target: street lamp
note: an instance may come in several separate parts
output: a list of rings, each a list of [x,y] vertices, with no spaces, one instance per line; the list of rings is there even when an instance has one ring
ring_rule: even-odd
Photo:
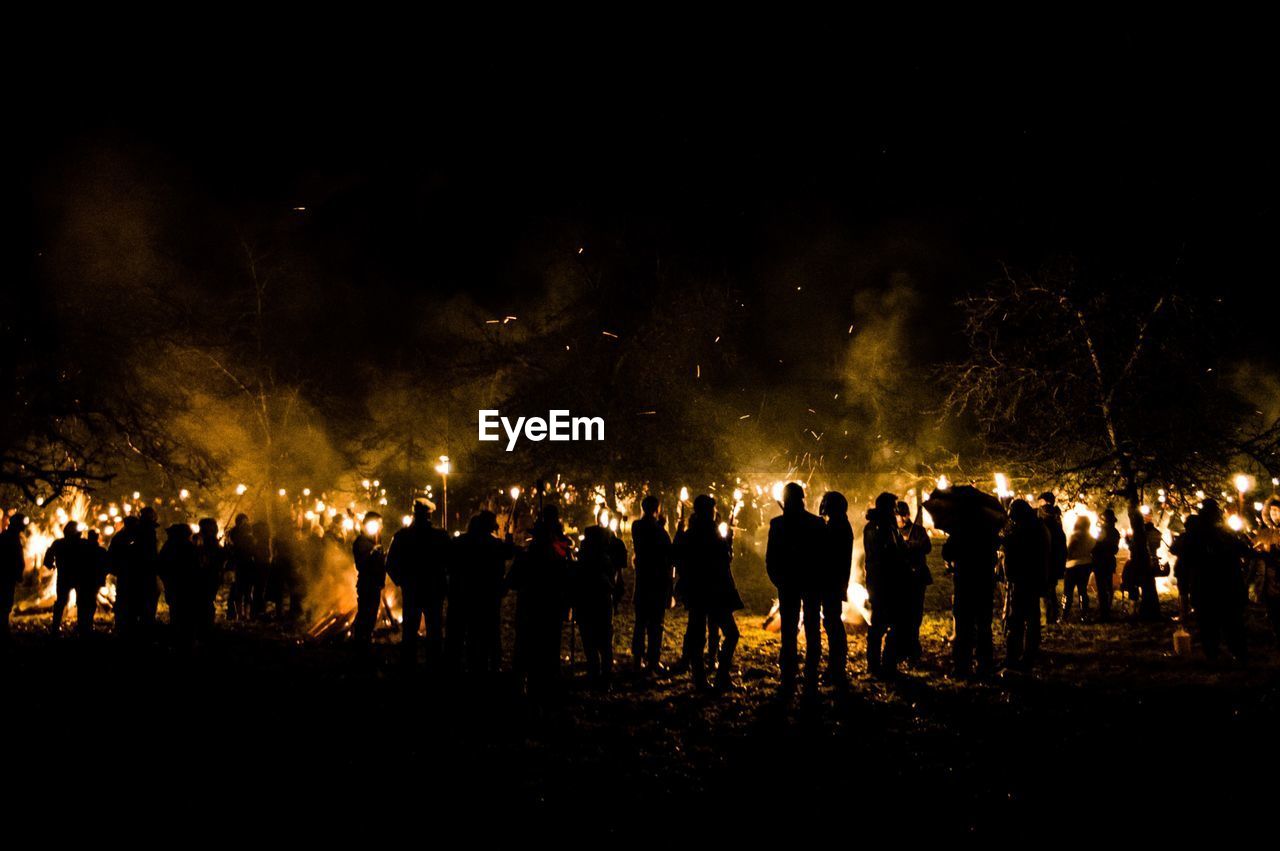
[[[441,455],[435,469],[442,477],[442,495],[443,527],[447,532],[449,520],[447,506],[447,482],[451,467],[448,455]]]

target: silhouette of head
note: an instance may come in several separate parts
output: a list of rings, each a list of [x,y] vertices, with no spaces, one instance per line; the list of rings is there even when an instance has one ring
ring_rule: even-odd
[[[6,531],[10,530],[15,530],[18,534],[22,534],[26,532],[28,523],[27,517],[21,513],[15,513],[10,517]]]
[[[77,521],[72,520],[65,524],[63,528],[64,537],[74,539],[80,537],[81,533],[79,525]]]
[[[166,529],[167,539],[173,541],[179,541],[190,538],[192,533],[188,524],[174,523]]]
[[[788,482],[783,489],[782,502],[784,512],[803,511],[805,507],[805,494],[803,486],[797,482]]]
[[[498,529],[498,525],[496,515],[492,512],[487,510],[483,510],[471,518],[468,527],[468,534],[475,536],[487,536],[491,535]]]
[[[1081,532],[1087,532],[1092,525],[1088,516],[1082,516],[1077,517],[1074,526],[1074,531]]]
[[[1114,525],[1117,521],[1116,515],[1113,509],[1107,508],[1101,513],[1101,519],[1111,525]]]
[[[888,492],[883,492],[875,498],[874,506],[875,510],[883,517],[890,517],[894,515],[898,500],[895,494]]]
[[[248,524],[249,520],[248,515],[244,513],[238,513],[235,518],[234,522],[236,526],[243,526]]]
[[[135,530],[140,523],[140,521],[137,515],[129,515],[124,518],[123,527],[126,530]]]
[[[150,506],[146,506],[140,513],[140,517],[143,522],[153,525],[158,525],[156,510]]]
[[[1203,501],[1201,509],[1199,513],[1210,523],[1217,523],[1221,518],[1222,512],[1216,500],[1212,498],[1208,498]]]
[[[1052,506],[1056,504],[1056,495],[1051,491],[1045,491],[1040,494],[1038,500],[1045,505]]]
[[[847,516],[848,510],[848,502],[846,498],[841,492],[829,491],[824,494],[820,502],[819,509],[819,514],[829,518],[837,518],[843,516]]]
[[[643,499],[641,505],[644,516],[656,516],[660,503],[657,497],[653,495],[649,495]]]
[[[1032,521],[1038,521],[1035,511],[1025,499],[1016,499],[1010,504],[1009,514],[1011,521],[1015,524],[1021,524],[1028,523]]]
[[[709,495],[703,494],[696,497],[693,502],[693,516],[703,519],[713,519],[715,511],[716,505],[715,499]],[[801,504],[803,507],[803,497]]]
[[[86,536],[86,540],[96,545],[99,540],[99,533],[97,529],[90,529]]]
[[[431,521],[431,508],[425,503],[421,501],[415,501],[413,505],[413,525],[429,525]]]
[[[215,519],[206,517],[199,520],[199,530],[201,535],[206,538],[215,541],[218,534],[218,526]]]

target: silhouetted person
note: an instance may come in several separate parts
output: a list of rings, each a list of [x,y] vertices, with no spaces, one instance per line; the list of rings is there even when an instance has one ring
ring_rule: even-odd
[[[732,574],[732,539],[721,535],[717,525],[715,499],[705,494],[695,498],[688,527],[678,532],[673,547],[684,603],[688,612],[685,648],[695,689],[705,690],[707,685],[702,643],[709,624],[714,624],[723,635],[719,650],[715,687],[719,692],[736,689],[731,677],[733,655],[740,636],[733,613],[744,607]],[[815,534],[821,534],[821,520],[809,514],[819,524]],[[814,553],[819,542],[815,541],[811,548]],[[803,495],[801,491],[801,510],[803,510]],[[798,625],[793,622],[793,634]]]
[[[367,648],[370,644],[380,609],[386,578],[386,560],[380,541],[382,519],[380,514],[370,511],[364,515],[358,534],[352,545],[352,551],[357,574],[356,588],[357,594],[357,610],[352,629],[352,638],[358,648]]]
[[[412,524],[395,532],[387,556],[387,572],[401,589],[403,616],[401,650],[405,663],[416,663],[420,623],[425,619],[427,637],[426,646],[428,667],[433,670],[439,669],[444,648],[444,605],[448,588],[451,549],[448,533],[431,524],[431,506],[421,502],[414,502]],[[449,618],[455,619],[452,610]]]
[[[1194,596],[1195,553],[1188,551],[1183,543],[1188,533],[1192,531],[1200,520],[1199,515],[1189,515],[1186,520],[1182,533],[1173,542],[1169,552],[1174,556],[1174,575],[1178,590],[1181,616],[1184,621],[1190,619],[1195,605]],[[1194,534],[1190,540],[1195,540]]]
[[[505,590],[506,565],[515,555],[515,546],[494,536],[498,529],[497,516],[491,511],[482,511],[471,519],[466,533],[454,540],[449,578],[448,640],[457,661],[472,674],[493,674],[498,672],[501,659],[501,603]]]
[[[199,530],[195,538],[197,569],[197,586],[200,598],[194,603],[196,609],[193,613],[197,635],[206,636],[211,630],[215,619],[217,594],[221,586],[223,574],[227,561],[226,548],[220,543],[217,523],[214,518],[204,518],[199,521]]]
[[[1194,594],[1201,642],[1208,657],[1216,660],[1223,639],[1234,658],[1245,659],[1247,652],[1244,618],[1247,594],[1244,578],[1245,560],[1248,556],[1247,544],[1222,525],[1222,514],[1215,500],[1207,499],[1203,503],[1197,523],[1181,536],[1178,543],[1181,551],[1194,559]]]
[[[1099,536],[1092,544],[1090,551],[1090,564],[1094,577],[1099,609],[1099,622],[1110,622],[1112,612],[1114,577],[1117,567],[1117,556],[1120,544],[1120,535],[1116,525],[1117,519],[1113,510],[1107,507],[1099,517]]]
[[[633,597],[635,617],[632,645],[633,664],[638,671],[643,663],[652,675],[661,672],[661,655],[666,611],[670,605],[674,579],[672,542],[658,513],[660,504],[657,496],[649,495],[642,502],[643,516],[632,523],[631,532],[634,552],[635,586]]]
[[[779,594],[779,614],[781,619],[780,686],[784,694],[794,691],[798,665],[798,642],[799,622],[806,592],[820,594],[822,549],[825,538],[825,525],[819,517],[806,510],[804,489],[799,483],[791,482],[784,487],[781,516],[771,519],[766,552],[766,571]],[[819,613],[815,612],[806,621],[806,689],[812,692],[817,689],[817,679],[821,658],[821,626]]]
[[[139,514],[126,517],[122,529],[114,536],[109,549],[112,569],[116,576],[115,620],[117,633],[125,637],[146,638],[154,624],[158,601],[156,515],[154,508],[146,507]]]
[[[848,642],[842,617],[843,603],[847,600],[852,568],[854,533],[848,517],[848,502],[842,493],[832,491],[824,494],[819,506],[819,514],[826,522],[820,571],[821,590],[816,601],[807,596],[804,603],[806,620],[813,602],[820,606],[828,645],[828,679],[835,688],[844,689],[848,683],[847,666]]]
[[[899,653],[900,657],[913,663],[918,662],[923,652],[920,636],[924,613],[927,590],[934,581],[926,559],[933,547],[927,531],[920,524],[913,521],[909,505],[901,500],[896,506],[896,511],[899,534],[903,543],[907,565],[908,585],[902,624],[900,629]]]
[[[1006,623],[1006,667],[1015,670],[1030,670],[1038,651],[1041,637],[1040,604],[1051,563],[1051,536],[1043,521],[1025,500],[1015,499],[1010,506],[1010,524],[1003,541],[1005,575],[1007,584],[1008,601]]]
[[[907,601],[911,583],[905,547],[897,526],[896,495],[885,492],[877,496],[873,508],[867,512],[863,533],[865,570],[871,617],[867,637],[867,664],[870,675],[890,677],[895,674],[901,641],[899,630],[906,618]]]
[[[1040,494],[1037,514],[1044,524],[1050,536],[1049,570],[1045,589],[1043,593],[1046,624],[1056,623],[1060,618],[1060,603],[1057,590],[1059,582],[1064,580],[1067,556],[1067,542],[1060,509],[1056,505],[1056,496],[1051,490]]]
[[[1261,594],[1276,639],[1280,642],[1280,497],[1273,496],[1265,502],[1262,514],[1264,525],[1255,538],[1254,547],[1262,564],[1262,575]]]
[[[1095,541],[1091,533],[1092,524],[1089,517],[1081,515],[1077,518],[1067,544],[1067,554],[1062,615],[1064,621],[1069,618],[1076,596],[1079,597],[1082,616],[1087,616],[1089,603],[1088,596],[1088,581],[1092,571],[1092,559]]]
[[[532,539],[525,551],[517,555],[508,578],[508,586],[517,593],[514,670],[525,682],[530,697],[538,702],[551,698],[558,680],[563,620],[567,609],[566,595],[572,546],[565,534],[555,505],[547,505],[532,528]]]
[[[993,666],[993,648],[992,625],[996,554],[998,543],[996,534],[982,518],[975,518],[954,528],[943,548],[942,557],[951,567],[954,581],[953,610],[954,627],[953,656],[954,673],[958,676],[969,676],[976,660],[978,675],[990,674]]]
[[[240,513],[235,517],[234,524],[228,533],[228,555],[233,574],[228,601],[228,619],[248,619],[252,610],[252,595],[254,584],[255,566],[254,561],[257,548],[255,543],[253,527],[246,514]]]
[[[272,541],[270,526],[264,521],[259,521],[252,524],[252,550],[250,584],[251,615],[257,621],[265,618],[268,599],[268,592],[273,566]]]
[[[570,602],[575,620],[581,632],[588,679],[594,685],[608,688],[612,675],[613,610],[623,591],[623,574],[627,564],[627,550],[622,541],[605,525],[599,524],[585,528],[576,561],[570,573]]]
[[[99,547],[83,538],[79,525],[76,521],[69,521],[63,528],[64,537],[53,542],[44,556],[45,569],[56,570],[56,593],[51,630],[55,636],[59,633],[65,609],[72,590],[76,591],[78,632],[82,635],[91,634],[97,602],[97,573],[100,568]]]
[[[169,608],[170,626],[174,642],[179,645],[188,645],[194,640],[200,619],[203,591],[201,584],[197,547],[193,540],[190,527],[184,523],[170,525],[166,530],[166,539],[160,550],[158,558],[158,570],[164,589],[165,598]]]
[[[9,518],[7,527],[0,534],[0,615],[0,641],[7,641],[10,634],[10,619],[14,604],[16,587],[21,581],[25,569],[24,538],[28,531],[28,522],[26,516],[20,513],[16,513]]]

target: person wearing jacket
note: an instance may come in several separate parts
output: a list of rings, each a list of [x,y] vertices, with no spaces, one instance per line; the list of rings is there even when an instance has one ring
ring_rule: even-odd
[[[953,611],[955,637],[952,645],[954,675],[966,678],[973,673],[972,665],[976,661],[978,675],[983,676],[992,672],[994,657],[992,626],[996,554],[999,542],[994,531],[977,517],[953,529],[943,547],[942,554],[944,560],[950,567],[954,582]]]
[[[783,695],[794,692],[798,670],[798,637],[804,594],[817,592],[821,590],[820,570],[822,545],[825,538],[825,525],[822,519],[806,510],[804,487],[795,481],[784,486],[782,501],[782,515],[771,519],[766,550],[766,572],[777,590],[781,623],[780,688]],[[821,658],[821,625],[818,612],[814,612],[812,620],[806,624],[806,690],[817,692],[817,679]]]
[[[1038,515],[1048,531],[1050,538],[1049,568],[1044,596],[1045,620],[1047,624],[1057,623],[1061,616],[1060,605],[1057,589],[1058,583],[1064,579],[1067,556],[1067,543],[1060,509],[1056,505],[1056,495],[1051,491],[1040,493]]]
[[[427,668],[436,672],[440,665],[444,643],[444,607],[448,583],[451,541],[446,531],[432,527],[431,518],[432,506],[418,500],[413,506],[412,524],[397,531],[393,537],[386,558],[387,575],[401,588],[403,603],[401,653],[404,664],[416,665],[419,629],[424,620],[426,628]],[[459,610],[458,624],[463,621]],[[449,618],[455,619],[452,610]]]
[[[0,534],[0,611],[0,643],[7,641],[10,635],[10,618],[15,601],[16,587],[21,581],[26,565],[23,537],[29,532],[27,517],[19,512],[9,517],[6,527]]]
[[[804,602],[806,622],[813,607],[820,607],[828,645],[828,679],[835,688],[842,690],[848,686],[847,663],[847,638],[842,617],[843,605],[847,598],[852,566],[853,542],[853,530],[848,518],[848,502],[842,493],[832,491],[824,494],[819,507],[819,514],[826,522],[820,578],[821,586],[818,595],[806,595]]]
[[[1040,601],[1050,563],[1051,540],[1049,532],[1042,520],[1025,500],[1017,499],[1010,505],[1010,524],[1003,539],[1004,564],[1009,600],[1006,622],[1006,667],[1013,670],[1030,670],[1038,652],[1041,632],[1040,617]],[[1068,576],[1071,569],[1068,561]]]
[[[1215,499],[1205,499],[1195,526],[1182,535],[1178,542],[1181,553],[1191,557],[1195,562],[1193,597],[1196,607],[1201,643],[1210,661],[1218,657],[1220,643],[1224,640],[1233,656],[1242,661],[1247,655],[1246,635],[1244,618],[1247,596],[1244,578],[1244,561],[1249,552],[1247,544],[1223,525],[1221,512]]]
[[[572,544],[565,535],[556,506],[547,505],[532,528],[532,539],[527,548],[516,556],[507,580],[508,587],[516,592],[516,621],[513,669],[524,684],[529,697],[536,702],[545,703],[554,697],[558,680],[563,623],[567,607],[567,586],[572,554]]]
[[[734,612],[744,607],[732,574],[732,533],[723,537],[717,527],[715,499],[704,493],[695,498],[688,527],[678,532],[673,546],[684,604],[688,612],[688,622],[684,641],[695,690],[706,690],[707,686],[702,646],[709,624],[716,625],[723,636],[719,651],[714,686],[716,691],[723,692],[737,689],[731,678],[732,660],[739,638]]]
[[[370,511],[364,515],[359,532],[352,545],[352,552],[356,570],[357,611],[351,634],[357,648],[363,650],[369,648],[381,605],[387,575],[385,555],[381,545],[382,518],[380,514]]]
[[[1089,604],[1088,593],[1088,581],[1092,571],[1092,554],[1095,543],[1091,533],[1092,524],[1090,518],[1084,515],[1077,517],[1070,537],[1067,542],[1067,557],[1065,571],[1062,616],[1063,621],[1069,620],[1075,598],[1078,594],[1080,601],[1081,615],[1087,617]]]
[[[918,662],[923,652],[920,640],[920,631],[923,620],[926,593],[933,580],[926,558],[933,548],[928,532],[918,523],[913,522],[909,505],[901,500],[896,506],[898,528],[905,550],[908,574],[908,589],[901,633],[902,657],[913,664]]]
[[[655,495],[647,495],[642,502],[643,516],[632,523],[631,532],[634,551],[635,585],[633,595],[635,619],[632,641],[632,665],[638,671],[644,665],[651,675],[662,672],[661,655],[666,613],[672,596],[674,576],[671,539],[659,514],[660,502]]]
[[[192,531],[186,523],[177,523],[166,528],[166,541],[161,547],[158,557],[158,574],[164,587],[164,596],[169,609],[170,630],[177,645],[187,645],[194,639],[200,618],[201,596],[198,549],[192,538]]]
[[[453,542],[453,555],[450,563],[449,590],[448,639],[455,661],[472,674],[496,674],[501,660],[501,606],[507,562],[515,555],[515,546],[494,536],[498,529],[497,517],[492,511],[482,511],[471,519],[467,532]]]
[[[1117,556],[1120,544],[1120,535],[1116,526],[1117,520],[1115,513],[1110,507],[1100,514],[1098,538],[1092,543],[1090,558],[1098,601],[1098,622],[1109,622],[1111,618],[1114,578],[1117,567]]]
[[[862,534],[863,540],[866,579],[871,617],[867,637],[867,672],[876,677],[891,677],[896,673],[898,654],[903,651],[901,634],[911,584],[905,546],[898,529],[896,509],[897,499],[894,494],[886,492],[877,496],[873,508],[868,512]]]
[[[613,657],[613,613],[624,591],[623,576],[629,558],[624,542],[605,525],[598,524],[585,528],[576,561],[570,570],[570,603],[575,621],[580,628],[589,684],[602,689],[608,689],[612,679]]]

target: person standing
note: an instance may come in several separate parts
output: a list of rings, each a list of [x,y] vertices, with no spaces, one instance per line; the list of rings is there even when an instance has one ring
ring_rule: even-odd
[[[679,531],[673,546],[684,601],[688,614],[684,645],[695,689],[701,691],[708,688],[702,646],[709,625],[715,626],[723,637],[719,647],[714,687],[719,692],[737,690],[731,676],[733,654],[739,639],[734,612],[744,607],[732,574],[732,538],[721,535],[716,523],[716,504],[713,497],[703,494],[695,498],[688,528]],[[798,624],[793,621],[793,640]]]
[[[781,622],[780,689],[784,695],[794,692],[798,670],[798,634],[805,591],[820,589],[819,575],[822,545],[825,538],[825,525],[820,518],[806,510],[804,489],[799,483],[791,482],[784,486],[781,516],[771,519],[766,552],[766,572],[778,591]],[[813,612],[806,619],[806,691],[816,692],[821,656],[821,625],[818,612]]]
[[[254,560],[257,549],[254,539],[253,527],[246,513],[240,513],[235,518],[234,523],[228,534],[228,550],[229,562],[233,572],[228,603],[228,619],[237,619],[246,620],[250,617],[255,570]]]
[[[632,641],[632,663],[635,671],[645,667],[651,676],[662,672],[661,656],[666,614],[672,596],[674,575],[672,552],[672,543],[659,512],[660,502],[656,496],[648,495],[642,502],[643,516],[632,523],[631,530],[634,553],[635,585],[633,595],[635,619]]]
[[[847,637],[842,616],[843,604],[847,599],[852,567],[854,533],[848,518],[848,500],[842,493],[832,491],[824,494],[819,507],[819,516],[825,518],[826,523],[820,574],[821,585],[817,597],[810,595],[805,600],[806,616],[811,606],[820,606],[828,645],[828,679],[835,688],[842,691],[848,687],[847,660]]]
[[[1193,597],[1196,607],[1201,642],[1207,657],[1211,660],[1218,658],[1220,643],[1224,640],[1233,657],[1242,661],[1248,656],[1244,618],[1247,596],[1244,578],[1244,564],[1248,551],[1247,545],[1222,524],[1222,514],[1215,499],[1205,499],[1196,524],[1181,536],[1178,543],[1181,552],[1193,558],[1195,564]]]
[[[575,621],[580,628],[589,684],[607,690],[612,680],[613,654],[613,612],[623,589],[623,575],[627,562],[627,548],[607,525],[597,524],[585,529],[576,561],[570,571],[570,601]]]
[[[526,550],[516,556],[506,584],[517,593],[514,670],[523,681],[530,699],[544,705],[555,696],[558,680],[564,616],[566,612],[566,596],[572,545],[564,533],[556,505],[547,505],[532,528],[532,539]]]
[[[1031,668],[1039,649],[1041,633],[1040,602],[1050,563],[1051,544],[1049,531],[1026,500],[1018,499],[1012,502],[1010,509],[1010,525],[1003,540],[1005,575],[1008,587],[1008,612],[1006,620],[1006,665],[1007,669],[1025,671]]]
[[[0,534],[0,611],[0,643],[7,642],[10,636],[10,619],[15,600],[16,587],[21,580],[26,567],[23,537],[28,533],[28,521],[25,515],[18,512],[9,517],[5,528]]]
[[[1090,551],[1090,561],[1095,581],[1095,586],[1098,599],[1099,621],[1105,623],[1111,620],[1114,578],[1117,567],[1117,556],[1120,544],[1120,535],[1116,525],[1117,519],[1113,509],[1107,508],[1100,517],[1098,538],[1092,544]]]
[[[974,673],[973,666],[976,660],[976,671],[979,676],[988,675],[992,670],[994,653],[992,631],[993,605],[997,540],[995,532],[980,518],[973,518],[955,528],[943,547],[942,557],[951,567],[954,582],[953,613],[955,636],[952,649],[954,674],[959,677],[966,677]]]
[[[1088,581],[1092,571],[1092,555],[1095,543],[1091,533],[1093,524],[1088,516],[1080,515],[1076,520],[1070,537],[1067,543],[1067,557],[1065,570],[1062,618],[1064,622],[1070,618],[1072,607],[1077,593],[1080,599],[1081,617],[1088,617]]]
[[[164,594],[169,609],[170,627],[175,643],[180,646],[188,646],[194,639],[199,618],[201,593],[199,585],[199,568],[197,548],[192,539],[192,531],[186,523],[177,523],[167,528],[166,533],[167,538],[160,550],[158,558],[158,572],[164,587]]]
[[[1043,595],[1046,625],[1057,623],[1061,616],[1060,603],[1057,590],[1059,582],[1064,580],[1067,555],[1067,544],[1061,511],[1056,505],[1056,495],[1051,491],[1046,491],[1039,495],[1039,507],[1037,513],[1050,535],[1050,546],[1049,565],[1045,591]]]
[[[45,554],[43,563],[46,570],[56,571],[56,596],[52,614],[51,631],[54,636],[59,634],[64,613],[72,591],[76,591],[77,605],[77,631],[82,636],[92,634],[92,625],[97,603],[97,588],[94,577],[99,567],[97,546],[83,539],[79,523],[73,520],[66,523],[63,529],[63,538],[54,541]],[[92,592],[86,602],[85,595],[92,585]]]
[[[196,580],[199,597],[193,604],[197,607],[193,614],[195,628],[198,635],[203,638],[212,630],[216,612],[216,598],[221,585],[227,558],[226,548],[220,543],[217,520],[207,517],[200,520],[195,541],[197,565],[197,576]]]
[[[1262,564],[1262,596],[1276,640],[1280,643],[1280,497],[1272,496],[1265,502],[1262,514],[1264,525],[1254,541],[1254,547]]]
[[[927,532],[919,523],[913,522],[909,506],[905,501],[898,501],[896,507],[899,533],[904,545],[908,574],[908,588],[901,631],[901,654],[903,659],[912,663],[918,663],[923,651],[920,639],[927,589],[934,582],[926,558],[932,549],[932,543]]]
[[[470,520],[467,532],[454,541],[449,574],[448,640],[457,661],[471,674],[496,674],[501,660],[501,606],[507,562],[515,555],[514,544],[494,537],[498,527],[497,516],[492,511],[482,511]]]
[[[867,638],[867,673],[877,677],[895,676],[901,644],[900,628],[904,621],[910,584],[905,546],[898,530],[896,510],[897,499],[894,494],[886,492],[877,496],[873,508],[867,512],[863,533],[864,559],[871,618]]]
[[[420,500],[414,503],[412,523],[394,534],[386,559],[386,569],[393,582],[401,587],[403,608],[401,650],[404,662],[416,665],[420,624],[425,620],[427,637],[426,648],[428,670],[437,671],[443,657],[444,640],[444,608],[449,579],[449,562],[452,554],[451,541],[447,532],[432,525],[431,516],[434,506]],[[464,614],[460,609],[458,613],[459,626],[463,621]]]
[[[356,571],[357,610],[352,629],[352,638],[358,649],[369,649],[382,602],[382,596],[386,580],[386,560],[381,544],[382,519],[379,513],[371,511],[364,515],[358,534],[352,545],[352,550]]]

